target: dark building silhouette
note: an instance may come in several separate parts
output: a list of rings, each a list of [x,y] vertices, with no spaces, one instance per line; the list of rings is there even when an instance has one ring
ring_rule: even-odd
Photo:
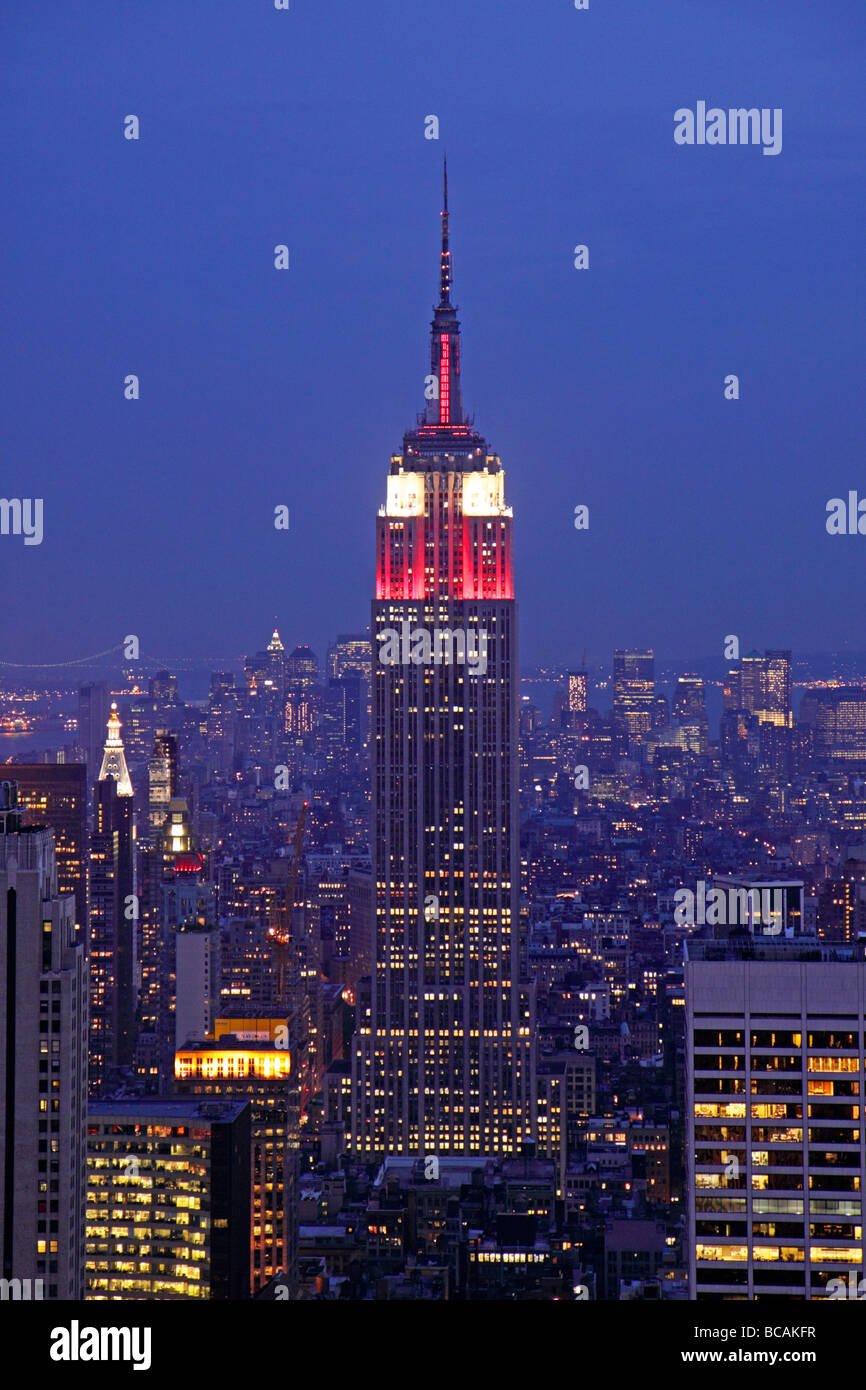
[[[111,700],[109,682],[104,680],[80,685],[78,695],[78,742],[86,759],[88,781],[93,782],[101,765],[106,725],[109,717]]]
[[[75,898],[75,922],[79,931],[85,934],[87,925],[87,777],[85,764],[16,764],[14,770],[23,825],[47,825],[54,831],[59,893],[72,893]]]
[[[135,1047],[135,961],[138,902],[135,893],[133,790],[126,763],[116,704],[112,705],[99,780],[94,784],[94,821],[91,841],[89,962],[90,972],[90,1090],[93,1095],[103,1094],[132,1069]]]
[[[82,933],[75,931],[72,896],[58,888],[53,832],[47,826],[22,826],[15,781],[0,781],[0,1110],[0,1277],[9,1280],[41,1280],[43,1297],[63,1300],[82,1299],[85,1180],[85,1123],[87,1068],[87,999],[86,954]]]

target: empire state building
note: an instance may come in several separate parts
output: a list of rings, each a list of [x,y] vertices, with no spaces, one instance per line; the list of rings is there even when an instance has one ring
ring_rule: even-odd
[[[438,1156],[514,1154],[535,1135],[534,998],[531,984],[519,977],[518,846],[517,624],[513,582],[512,511],[506,506],[503,468],[462,406],[460,325],[451,298],[452,276],[446,170],[441,224],[440,297],[432,319],[430,372],[425,383],[426,408],[390,462],[386,498],[377,520],[375,598],[372,605],[372,827],[375,892],[373,970],[368,993],[360,992],[353,1053],[350,1149],[359,1157],[386,1154]]]

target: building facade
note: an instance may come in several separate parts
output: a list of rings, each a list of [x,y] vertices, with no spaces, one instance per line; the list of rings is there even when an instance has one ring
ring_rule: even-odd
[[[649,732],[653,725],[653,710],[655,698],[654,653],[650,650],[629,650],[621,649],[614,652],[614,690],[613,717],[614,731],[618,750],[625,754],[632,750],[637,739]]]
[[[517,631],[512,562],[512,511],[506,504],[502,463],[472,426],[462,403],[459,323],[450,297],[451,269],[446,177],[438,306],[434,309],[426,409],[391,461],[385,504],[377,521],[376,596],[372,605],[372,829],[375,907],[372,984],[360,993],[353,1066],[353,1116],[350,1146],[358,1154],[512,1154],[535,1135],[533,993],[519,972],[517,789]]]
[[[84,932],[87,924],[87,780],[85,764],[74,763],[52,764],[16,764],[14,770],[23,825],[48,825],[54,832],[59,892],[71,892],[75,899],[75,919],[77,928]]]
[[[89,894],[90,1040],[90,1094],[99,1096],[130,1073],[134,1063],[137,996],[136,933],[139,914],[135,875],[135,826],[133,790],[126,762],[116,705],[112,705],[100,774],[94,788],[94,820],[91,841]]]
[[[858,1279],[863,1267],[862,1208],[866,1156],[863,1145],[861,1084],[866,1020],[866,969],[861,948],[836,948],[802,938],[787,940],[749,939],[745,942],[690,940],[684,978],[686,999],[688,1227],[690,1299],[824,1299],[843,1296],[850,1272]]]
[[[0,787],[0,1120],[0,1245],[4,1280],[42,1280],[43,1295],[62,1300],[83,1298],[85,1185],[85,1132],[87,1081],[87,1000],[86,951],[81,933],[76,933],[73,895],[59,892],[53,833],[49,827],[22,827],[15,782],[1,782]]]
[[[90,1103],[87,1119],[87,1299],[165,1300],[240,1299],[247,1297],[250,1229],[250,1110],[245,1101],[202,1101],[193,1098],[154,1098]]]

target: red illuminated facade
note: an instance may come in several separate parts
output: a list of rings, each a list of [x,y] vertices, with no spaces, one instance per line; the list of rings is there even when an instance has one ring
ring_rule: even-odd
[[[455,307],[451,303],[452,263],[449,239],[446,173],[440,270],[440,301],[434,311],[431,335],[431,398],[415,429],[404,436],[402,453],[392,456],[387,502],[378,519],[376,599],[497,600],[514,598],[511,510],[504,505],[504,477],[499,457],[488,451],[487,441],[475,431],[463,407],[460,367],[460,327]]]

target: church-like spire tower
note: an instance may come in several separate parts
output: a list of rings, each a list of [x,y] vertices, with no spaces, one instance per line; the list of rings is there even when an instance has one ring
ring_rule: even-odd
[[[119,796],[133,797],[133,789],[125,757],[124,745],[120,735],[122,725],[117,710],[117,703],[112,701],[110,717],[107,722],[107,736],[104,748],[104,754],[98,781],[103,781],[110,777],[117,783],[117,792]]]

